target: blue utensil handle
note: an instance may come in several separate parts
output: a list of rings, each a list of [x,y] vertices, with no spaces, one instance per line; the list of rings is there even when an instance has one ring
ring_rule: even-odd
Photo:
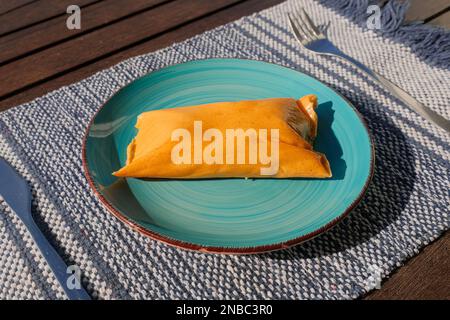
[[[41,231],[38,227],[33,219],[28,219],[23,223],[26,225],[36,244],[46,260],[57,280],[60,284],[64,290],[66,294],[70,300],[90,300],[91,298],[89,295],[80,284],[79,288],[68,288],[68,281],[70,276],[71,278],[72,273],[68,274],[68,268],[66,264],[54,248],[48,241]]]

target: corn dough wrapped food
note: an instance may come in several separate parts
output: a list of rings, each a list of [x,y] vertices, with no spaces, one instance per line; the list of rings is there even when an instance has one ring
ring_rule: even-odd
[[[324,178],[331,177],[331,170],[325,155],[314,151],[312,145],[316,137],[318,120],[316,112],[317,98],[313,95],[308,95],[297,100],[290,98],[275,98],[234,102],[220,102],[202,105],[150,111],[139,115],[136,126],[138,133],[128,146],[126,165],[112,174],[118,177],[190,179],[239,177],[266,178]]]

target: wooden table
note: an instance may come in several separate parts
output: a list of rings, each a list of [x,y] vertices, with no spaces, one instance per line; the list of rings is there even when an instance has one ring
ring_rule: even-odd
[[[218,26],[282,2],[282,0],[138,0],[129,1],[119,0],[8,0],[0,1],[0,111],[30,100],[60,87],[85,78],[100,70],[113,65],[129,57],[154,51]],[[382,288],[369,294],[365,299],[449,299],[450,232],[427,247],[417,256],[411,260],[382,285]],[[423,20],[427,23],[450,27],[450,0],[436,0],[430,1],[414,0],[406,18],[410,20]],[[66,23],[68,5],[75,3],[80,6],[82,14],[81,30],[67,30]]]

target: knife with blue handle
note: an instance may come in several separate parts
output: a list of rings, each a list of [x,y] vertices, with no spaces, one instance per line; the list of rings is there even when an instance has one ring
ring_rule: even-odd
[[[69,299],[74,300],[91,300],[89,294],[80,286],[68,285],[73,281],[69,278],[74,274],[70,273],[66,264],[46,238],[33,219],[31,211],[31,191],[25,179],[20,176],[8,162],[0,157],[0,195],[21,220],[28,230],[37,246],[46,260],[57,280],[60,284]]]

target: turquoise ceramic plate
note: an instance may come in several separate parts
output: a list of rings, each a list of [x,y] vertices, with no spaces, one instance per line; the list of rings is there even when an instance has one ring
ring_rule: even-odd
[[[300,72],[276,65],[257,61],[229,59],[211,59],[194,61],[165,68],[142,77],[122,89],[109,100],[94,117],[88,129],[83,150],[83,157],[86,175],[96,193],[111,212],[137,230],[151,237],[180,247],[211,252],[242,253],[254,253],[285,248],[310,238],[328,229],[349,213],[360,200],[368,185],[372,173],[374,155],[370,136],[361,117],[352,105],[340,95],[317,80]],[[134,127],[137,115],[150,110],[223,101],[231,101],[277,97],[298,97],[312,93],[318,96],[319,104],[317,110],[319,118],[318,137],[313,148],[327,155],[334,175],[332,179],[218,179],[187,181],[181,180],[146,181],[137,179],[118,179],[110,174],[123,165],[126,159],[126,148],[137,131]]]

